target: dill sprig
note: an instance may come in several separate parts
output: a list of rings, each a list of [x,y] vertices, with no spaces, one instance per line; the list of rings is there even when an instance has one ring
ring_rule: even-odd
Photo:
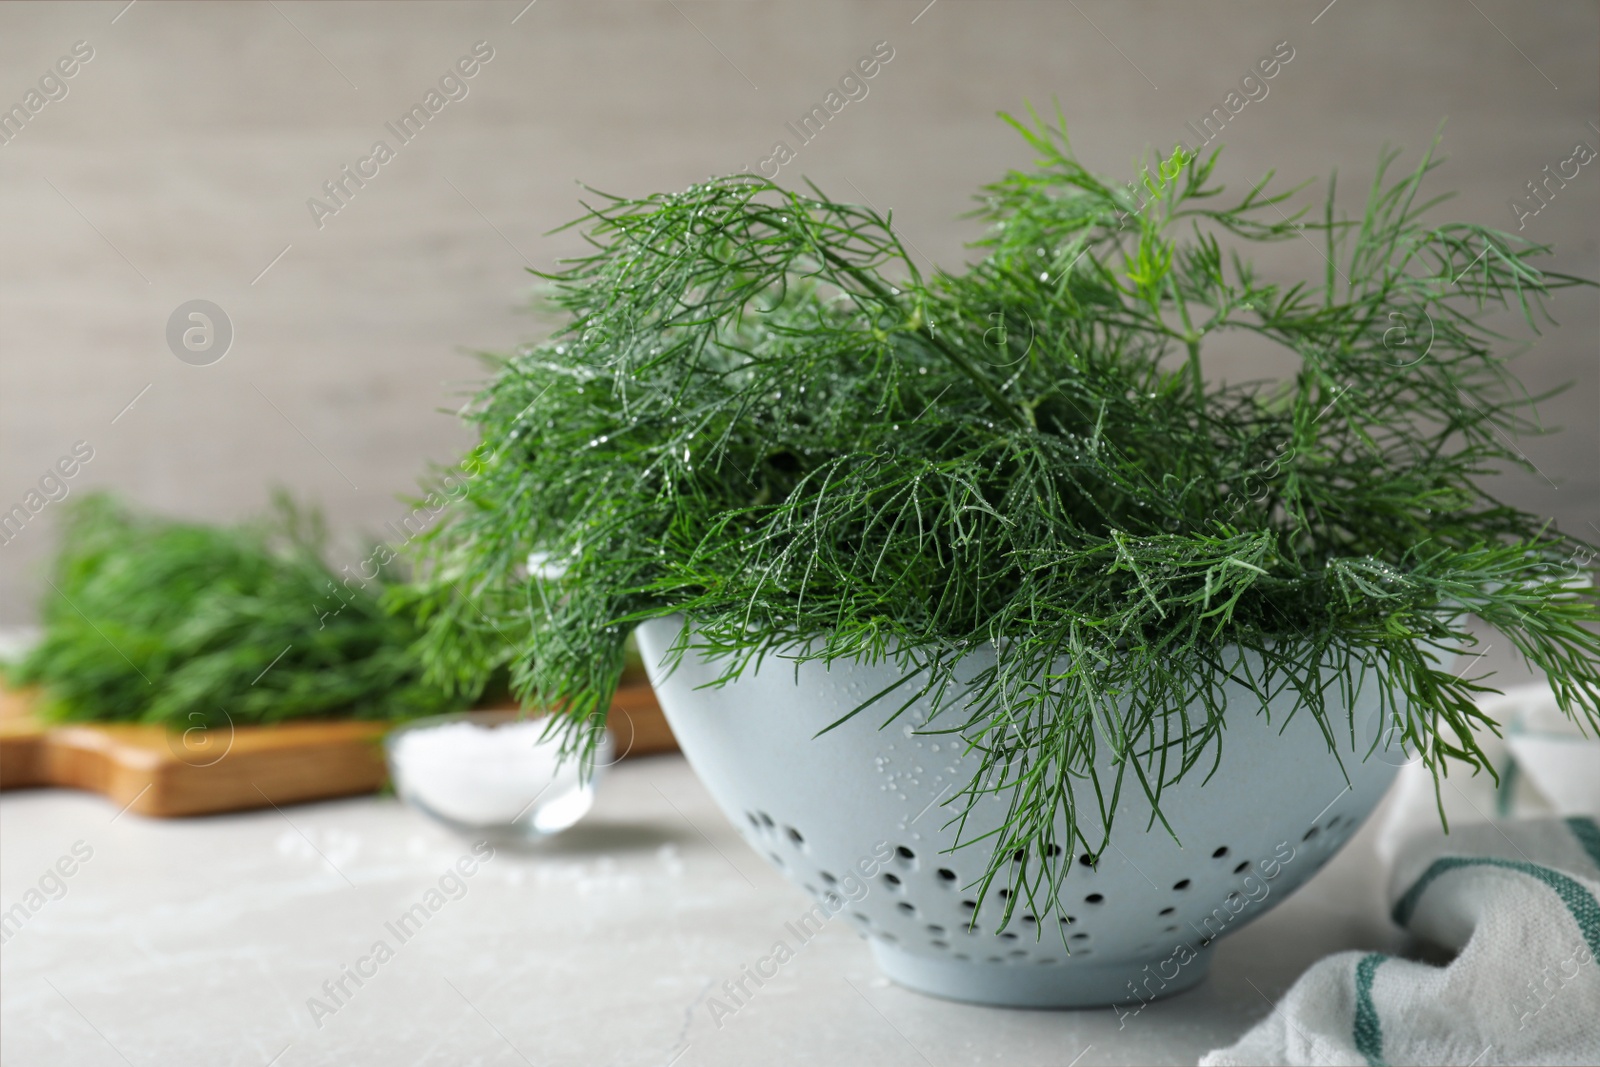
[[[1321,218],[1286,208],[1296,190],[1267,193],[1268,177],[1231,204],[1212,178],[1217,161],[1177,150],[1126,185],[1098,179],[1074,160],[1064,131],[1034,118],[1013,124],[1040,158],[983,189],[977,214],[990,224],[980,261],[959,273],[920,273],[886,215],[744,174],[638,200],[603,194],[580,220],[592,250],[546,277],[567,325],[506,360],[466,414],[481,434],[469,491],[423,541],[421,581],[399,594],[427,623],[421,645],[432,679],[469,693],[502,667],[525,702],[568,708],[576,749],[605,715],[633,624],[678,612],[694,623],[680,644],[717,657],[727,682],[770,655],[794,661],[893,661],[906,681],[857,707],[890,722],[918,698],[936,709],[924,731],[956,734],[980,756],[980,770],[947,805],[967,847],[987,841],[992,859],[979,891],[1008,886],[1002,927],[1020,902],[1037,915],[1056,898],[1073,856],[1105,850],[1121,790],[1138,789],[1156,806],[1171,784],[1215,767],[1225,718],[1257,715],[1269,695],[1287,689],[1333,744],[1355,728],[1338,709],[1342,692],[1375,685],[1407,745],[1439,776],[1451,759],[1493,773],[1473,731],[1493,727],[1472,701],[1486,686],[1445,666],[1478,616],[1550,678],[1566,715],[1600,727],[1600,606],[1584,583],[1593,556],[1584,543],[1488,495],[1480,480],[1523,457],[1511,440],[1540,429],[1484,315],[1503,305],[1537,332],[1550,291],[1587,282],[1530,265],[1547,248],[1476,225],[1424,223],[1433,152],[1397,178],[1385,153],[1360,218],[1335,217],[1332,183]],[[1299,367],[1286,380],[1228,385],[1209,380],[1202,355],[1244,330],[1291,352]],[[1273,241],[1312,241],[1327,263],[1321,279],[1287,283],[1262,277],[1238,249]],[[1008,810],[998,829],[968,834],[964,818],[992,795]],[[1425,353],[1396,345],[1396,322],[1432,335]],[[1241,708],[1222,692],[1242,679],[1262,698]],[[1096,772],[1096,755],[1109,749],[1115,775]]]
[[[426,682],[410,647],[418,635],[410,620],[386,613],[377,594],[341,579],[322,561],[325,528],[318,513],[304,511],[280,495],[272,519],[228,528],[137,515],[102,493],[72,502],[42,610],[43,638],[7,673],[8,681],[45,687],[44,713],[50,718],[73,721],[138,721],[180,728],[268,723],[310,716],[392,720],[453,709],[463,702]],[[380,589],[393,579],[380,572],[375,581]]]

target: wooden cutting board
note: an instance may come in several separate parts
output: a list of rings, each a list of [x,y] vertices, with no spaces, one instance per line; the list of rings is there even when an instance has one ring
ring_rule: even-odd
[[[0,690],[0,789],[55,786],[83,789],[103,794],[120,808],[145,816],[172,817],[220,813],[375,792],[384,786],[388,778],[381,741],[390,724],[347,720],[290,722],[271,726],[222,727],[181,732],[158,726],[123,724],[47,724],[33,714],[34,692]],[[610,726],[617,753],[629,758],[678,748],[647,681],[619,687],[611,709]]]

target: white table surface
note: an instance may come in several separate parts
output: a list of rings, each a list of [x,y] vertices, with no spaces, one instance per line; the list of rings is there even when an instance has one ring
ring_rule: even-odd
[[[1245,1031],[1314,959],[1347,948],[1395,950],[1402,936],[1384,918],[1372,849],[1375,820],[1305,888],[1218,946],[1210,980],[1123,1020],[1111,1009],[1071,1012],[997,1010],[934,1000],[891,985],[876,974],[863,940],[836,918],[732,1017],[714,1020],[707,999],[769,947],[810,903],[745,845],[679,756],[630,760],[609,772],[590,817],[566,834],[520,854],[501,848],[403,945],[384,926],[417,901],[471,845],[386,796],[166,822],[122,813],[101,797],[64,790],[24,790],[0,795],[0,908],[10,909],[78,841],[94,853],[0,950],[0,1058],[7,1067],[413,1064],[734,1065],[777,1063],[908,1065],[1189,1063]],[[383,938],[396,952],[318,1027],[306,1002]]]

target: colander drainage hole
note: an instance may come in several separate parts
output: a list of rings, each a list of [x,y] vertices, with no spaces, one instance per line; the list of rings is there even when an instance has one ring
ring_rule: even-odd
[[[1220,859],[1226,857],[1229,853],[1228,847],[1223,846],[1216,849],[1213,853],[1213,858]]]
[[[1097,893],[1091,893],[1084,898],[1086,903],[1097,905],[1103,902],[1104,898],[1103,894]]]
[[[1079,862],[1081,866],[1092,868],[1096,866],[1094,857],[1087,853],[1085,853],[1079,856]]]
[[[1170,925],[1165,928],[1165,932],[1171,933],[1176,932],[1180,929],[1178,925]]]
[[[793,844],[799,848],[803,848],[805,843],[803,835],[798,830],[791,826],[786,826],[784,829],[786,835]]]
[[[929,942],[931,946],[937,949],[945,950],[950,947],[948,942],[936,939]]]
[[[991,956],[986,958],[986,962],[993,964],[999,964],[1004,962],[1004,958],[1000,956]]]
[[[1302,842],[1309,842],[1315,837],[1316,837],[1319,831],[1318,827],[1313,826],[1303,835]]]
[[[896,853],[899,858],[907,862],[914,862],[916,858],[914,852],[910,849],[904,846],[897,846]]]
[[[886,872],[880,876],[883,882],[892,888],[898,889],[901,885],[901,879],[892,873]]]
[[[1190,879],[1184,878],[1173,885],[1173,890],[1181,892],[1186,890],[1190,887],[1191,883]]]
[[[1028,954],[1026,950],[1018,949],[1010,952],[1007,954],[1012,958],[1017,959],[1026,958]]]
[[[775,823],[771,816],[764,812],[757,812],[756,814],[762,825],[769,829],[775,828]]]
[[[1035,916],[1028,914],[1023,916],[1021,921],[1026,925],[1031,925],[1036,924],[1037,920]]]
[[[1017,933],[1008,931],[1000,934],[1000,938],[1010,941],[1018,940],[1019,936]]]
[[[1078,957],[1086,957],[1092,955],[1092,949],[1085,947],[1072,952],[1072,955]]]
[[[916,912],[915,906],[909,902],[901,902],[897,904],[898,910],[906,914],[915,916]]]
[[[952,958],[964,962],[969,962],[971,958],[968,954],[962,953],[955,953]]]
[[[786,867],[785,862],[781,856],[775,852],[769,852],[769,857],[774,864],[782,870]]]
[[[760,830],[761,825],[756,815],[750,812],[746,812],[746,817],[753,829]]]
[[[1236,866],[1233,871],[1234,874],[1241,874],[1248,870],[1251,865],[1251,861],[1245,860]]]
[[[963,900],[960,905],[963,910],[970,912],[975,911],[977,906],[975,901],[969,900]]]
[[[1090,939],[1090,935],[1087,933],[1080,933],[1082,932],[1071,935],[1070,940],[1076,942],[1082,942]]]
[[[947,932],[944,926],[936,924],[929,924],[926,928],[927,932],[936,936],[942,936]]]
[[[820,878],[825,884],[832,885],[837,885],[837,878],[829,872],[825,871],[822,871],[818,873]]]
[[[1169,906],[1160,910],[1159,914],[1162,916],[1172,915],[1175,911],[1175,907]]]
[[[1055,965],[1058,961],[1051,957],[1038,959],[1037,963],[1042,966]]]
[[[1060,917],[1059,922],[1063,925],[1071,925],[1077,922],[1075,917],[1068,915]]]
[[[939,868],[937,874],[940,880],[946,883],[953,883],[957,880],[957,876],[955,872],[947,868]]]

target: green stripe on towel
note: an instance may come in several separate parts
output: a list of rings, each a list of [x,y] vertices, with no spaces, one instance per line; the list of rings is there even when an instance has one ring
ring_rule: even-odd
[[[1407,927],[1422,894],[1435,879],[1452,870],[1477,866],[1497,867],[1521,873],[1541,881],[1558,895],[1570,911],[1592,953],[1600,957],[1600,903],[1582,884],[1562,873],[1535,864],[1489,857],[1444,857],[1434,861],[1417,881],[1395,904],[1392,918],[1398,924]]]
[[[1593,819],[1585,817],[1569,817],[1565,821],[1569,829],[1577,839],[1596,867],[1600,869],[1600,828]]]
[[[1377,966],[1390,957],[1374,952],[1362,958],[1357,964],[1355,978],[1355,988],[1356,996],[1353,1025],[1353,1039],[1356,1050],[1365,1058],[1368,1067],[1385,1067],[1383,1056],[1383,1039],[1381,1025],[1372,994],[1373,982]]]

